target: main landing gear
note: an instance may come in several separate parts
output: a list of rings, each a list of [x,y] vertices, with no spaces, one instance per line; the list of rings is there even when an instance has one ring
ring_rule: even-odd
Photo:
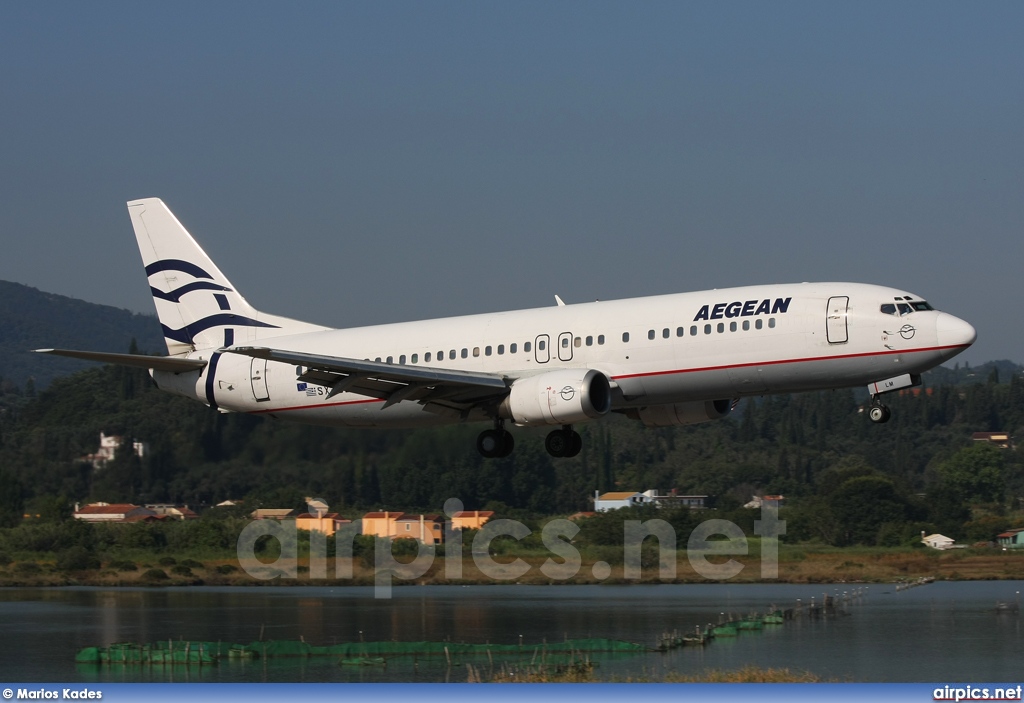
[[[478,435],[476,446],[480,454],[485,458],[503,458],[510,455],[514,447],[513,435],[504,429],[504,424],[502,420],[496,420],[494,429],[485,430]],[[572,425],[565,425],[560,429],[550,432],[545,439],[545,448],[552,457],[567,458],[577,456],[582,448],[582,440],[580,435],[572,429]]]
[[[870,420],[875,423],[882,424],[888,422],[891,416],[891,412],[889,408],[876,399],[873,399],[868,414]]]
[[[573,430],[571,425],[565,425],[561,429],[550,432],[547,436],[545,442],[545,447],[548,453],[554,457],[568,458],[578,455],[582,448],[582,440],[579,434]]]
[[[477,438],[477,449],[484,458],[502,458],[510,455],[514,447],[514,439],[510,432],[504,429],[503,422],[498,420],[494,429],[482,431]]]

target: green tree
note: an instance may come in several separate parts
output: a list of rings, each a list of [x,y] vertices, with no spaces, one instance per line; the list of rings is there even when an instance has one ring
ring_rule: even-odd
[[[975,502],[994,502],[1002,500],[1005,492],[1005,458],[1002,450],[985,443],[975,443],[970,446],[960,450],[946,461],[939,465],[938,469],[944,483],[960,494],[964,500]]]
[[[875,544],[881,527],[887,523],[904,522],[907,517],[907,503],[903,496],[899,493],[891,480],[878,476],[861,476],[845,481],[829,498],[829,506],[839,525],[840,533],[837,542],[841,544]]]
[[[24,486],[12,473],[6,470],[0,469],[0,527],[15,527],[21,522],[24,512]]]

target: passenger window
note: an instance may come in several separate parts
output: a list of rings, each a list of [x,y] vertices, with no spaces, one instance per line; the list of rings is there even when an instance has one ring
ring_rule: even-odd
[[[449,351],[449,358],[450,360],[454,360],[457,358],[457,354],[456,350],[453,349]]]
[[[411,357],[411,363],[414,364],[418,363],[418,354],[413,354]]]
[[[564,336],[561,340],[561,347],[566,350],[569,346],[569,338],[565,337]],[[543,344],[543,342],[540,343]]]
[[[386,363],[391,364],[393,364],[393,358],[392,356],[388,356],[386,359]]]
[[[591,336],[587,336],[586,339],[586,346],[592,346],[593,344],[593,337]]]
[[[381,357],[375,357],[375,362],[380,362],[382,361]]]
[[[763,328],[763,320],[759,318],[755,322],[755,328],[759,330]]]
[[[717,332],[719,333],[723,333],[725,328],[725,327],[724,323],[717,323]]]
[[[444,360],[445,356],[443,350],[439,350],[437,354],[437,360],[440,361]]]
[[[406,356],[404,355],[400,355],[399,360],[399,364],[404,365],[406,362]]]
[[[582,341],[580,337],[575,337],[574,340],[574,346],[577,348],[581,347]]]
[[[598,338],[598,345],[602,345],[605,343],[605,339],[604,335],[599,335]]]
[[[546,348],[546,342],[545,340],[542,340],[538,341],[538,350],[543,352]],[[524,345],[524,350],[526,347],[526,345]],[[526,349],[527,352],[530,349]]]
[[[432,353],[429,352],[425,353],[424,358],[425,363],[429,363],[431,360],[431,354]]]
[[[750,321],[748,320],[744,320],[742,324],[742,329],[747,332],[750,328]]]
[[[524,352],[529,353],[531,350],[531,342],[525,342],[523,346]]]
[[[676,336],[679,337],[683,337],[684,335],[684,328],[682,327],[678,327],[676,331]]]
[[[737,324],[735,321],[731,321],[729,327],[730,331],[733,332],[737,331]]]
[[[696,336],[698,332],[698,329],[696,325],[694,325],[690,327],[690,335],[692,336]]]
[[[664,328],[662,332],[662,337],[666,339],[670,338],[670,329],[668,328]]]
[[[648,331],[648,339],[650,340],[654,340],[655,338],[655,332],[653,329]]]
[[[770,318],[768,322],[768,327],[771,328],[775,328],[776,324],[775,318]]]
[[[479,357],[480,355],[480,348],[478,347],[474,347],[473,350],[473,356],[475,357]]]
[[[464,347],[461,351],[461,357],[464,359],[468,358],[468,349]]]
[[[497,346],[497,354],[499,355],[503,355],[505,350],[503,344],[501,344]]]
[[[514,355],[517,351],[517,344],[515,343],[511,343],[509,347],[509,353]]]
[[[628,343],[629,341],[629,333],[625,331],[622,335],[622,339],[623,343]]]
[[[709,324],[705,324],[704,327],[704,333],[707,335],[711,334],[712,330],[712,326]]]
[[[492,347],[490,346],[486,346],[484,352],[486,356],[491,356],[492,354]]]
[[[882,313],[892,315],[896,315],[896,308],[895,304],[883,304],[880,309]]]

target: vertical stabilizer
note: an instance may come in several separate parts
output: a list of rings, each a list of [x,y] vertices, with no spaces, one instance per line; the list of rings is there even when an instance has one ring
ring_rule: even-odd
[[[250,306],[160,199],[150,198],[128,202],[128,208],[168,349],[170,355],[182,354],[197,349],[220,348],[239,343],[245,344],[270,337],[327,329],[319,326],[261,313]]]

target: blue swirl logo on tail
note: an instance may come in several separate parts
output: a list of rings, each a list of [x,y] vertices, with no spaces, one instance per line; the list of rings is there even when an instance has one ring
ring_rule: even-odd
[[[177,259],[164,259],[152,263],[146,266],[145,270],[148,276],[164,271],[180,271],[189,274],[196,278],[200,278],[213,279],[213,276],[200,267],[190,262]]]
[[[154,297],[174,303],[178,303],[183,295],[198,290],[207,290],[223,292],[234,292],[230,288],[211,282],[201,281],[197,281],[168,292],[164,292],[156,288],[151,286],[151,292]]]
[[[230,313],[224,313],[209,316],[194,322],[180,329],[174,329],[162,324],[163,333],[166,338],[185,344],[193,344],[195,336],[211,328],[221,326],[272,328],[278,330],[278,326]]]
[[[178,271],[199,279],[209,279],[194,281],[168,292],[164,292],[151,286],[152,295],[156,298],[178,304],[184,295],[196,291],[233,292],[231,288],[213,282],[213,276],[199,266],[190,262],[178,259],[162,259],[147,265],[145,270],[148,276],[165,271]],[[225,312],[207,316],[192,322],[179,329],[173,329],[165,324],[161,324],[165,338],[184,344],[194,344],[195,338],[205,331],[215,327],[227,326],[234,328],[238,327],[269,328],[278,329],[278,326],[233,313]],[[222,310],[230,309],[226,297],[215,293],[217,304]],[[225,345],[229,345],[229,336],[225,334]]]

